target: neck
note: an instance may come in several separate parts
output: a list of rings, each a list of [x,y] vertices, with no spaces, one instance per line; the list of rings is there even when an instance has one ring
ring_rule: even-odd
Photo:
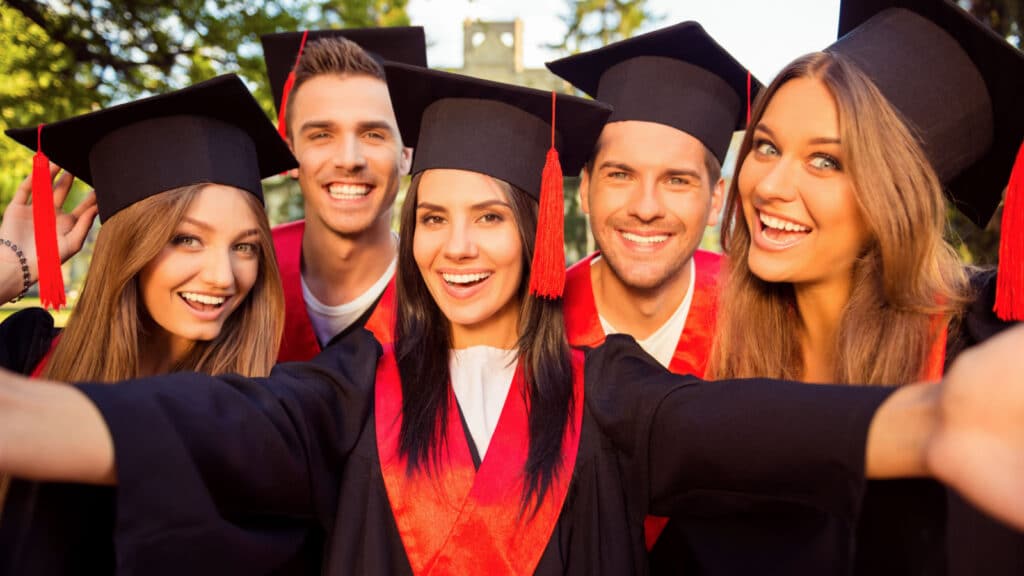
[[[488,346],[501,349],[511,349],[516,347],[519,339],[519,320],[518,316],[519,302],[518,298],[512,298],[504,310],[496,314],[490,320],[474,325],[461,325],[451,324],[451,345],[453,349],[462,349],[474,346]]]
[[[395,258],[397,250],[390,228],[391,212],[389,209],[372,227],[357,235],[351,236],[341,235],[327,228],[317,219],[307,219],[302,244],[302,274],[308,288],[319,301],[330,306],[336,306],[352,301],[371,287],[384,273]]]
[[[683,301],[689,288],[693,259],[688,260],[676,275],[667,281],[652,289],[638,289],[625,285],[609,266],[606,259],[602,258],[591,267],[591,278],[596,306],[600,314],[620,332],[627,333],[640,340],[647,338],[667,322]]]
[[[852,288],[849,278],[828,283],[802,284],[794,285],[795,298],[803,330],[800,335],[803,364],[802,380],[806,382],[827,382],[835,380],[835,355],[838,332],[845,309],[849,301]]]
[[[194,346],[196,342],[169,334],[161,328],[156,328],[160,335],[151,339],[140,353],[139,364],[140,377],[143,377],[168,373],[184,359]]]

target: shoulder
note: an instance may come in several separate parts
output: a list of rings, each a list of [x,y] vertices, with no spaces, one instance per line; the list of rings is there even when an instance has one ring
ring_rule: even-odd
[[[18,311],[0,324],[0,366],[12,370],[28,374],[45,355],[58,331],[54,326],[53,316],[41,308],[34,307]]]
[[[993,310],[995,302],[997,275],[996,269],[969,269],[970,286],[969,301],[958,324],[951,340],[956,340],[958,345],[957,351],[961,350],[984,341],[1014,324],[1013,322],[1000,320]]]

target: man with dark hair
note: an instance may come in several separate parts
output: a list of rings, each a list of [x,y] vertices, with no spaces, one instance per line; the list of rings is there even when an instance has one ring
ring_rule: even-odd
[[[353,327],[365,326],[389,341],[393,320],[397,238],[391,229],[392,212],[402,176],[408,173],[412,150],[402,144],[378,57],[426,66],[425,39],[422,27],[361,29],[275,34],[262,37],[269,76],[281,120],[281,131],[299,162],[299,168],[290,174],[300,182],[306,219],[274,228],[274,238],[286,299],[286,324],[278,361],[308,360],[317,354],[333,337]]]

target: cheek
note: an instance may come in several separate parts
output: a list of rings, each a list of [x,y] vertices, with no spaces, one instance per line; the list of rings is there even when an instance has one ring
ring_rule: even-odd
[[[426,272],[429,268],[437,251],[438,239],[436,234],[432,234],[428,232],[417,230],[414,237],[412,250],[414,259],[419,270],[426,276]]]
[[[179,262],[180,258],[176,258],[174,254],[168,250],[164,250],[155,258],[148,263],[139,273],[139,288],[144,300],[148,303],[153,302],[175,286],[174,278],[178,275],[173,273],[186,263]]]
[[[260,264],[258,258],[244,258],[240,257],[235,260],[233,267],[233,271],[237,288],[240,293],[245,294],[251,290],[257,280]]]

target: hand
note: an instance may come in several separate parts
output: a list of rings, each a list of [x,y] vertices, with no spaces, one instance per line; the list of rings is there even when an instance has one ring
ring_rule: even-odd
[[[81,250],[87,235],[98,212],[95,193],[91,192],[69,213],[64,211],[61,207],[66,199],[75,177],[65,171],[55,182],[53,188],[53,199],[56,210],[56,226],[59,255],[62,263]],[[28,262],[32,282],[38,279],[38,272],[34,233],[33,214],[29,199],[31,188],[31,176],[28,176],[18,187],[0,222],[0,238],[4,238],[16,244],[24,253]],[[17,263],[17,259],[12,251],[5,249],[0,251],[0,260]],[[54,178],[61,169],[51,162],[50,167],[50,178]],[[20,266],[18,276],[20,280]]]
[[[975,505],[997,518],[1024,531],[1024,363],[1019,359],[1024,351],[1024,325],[1019,325],[960,355],[952,365],[940,387],[939,422],[927,451],[928,466],[936,477],[957,490]]]

